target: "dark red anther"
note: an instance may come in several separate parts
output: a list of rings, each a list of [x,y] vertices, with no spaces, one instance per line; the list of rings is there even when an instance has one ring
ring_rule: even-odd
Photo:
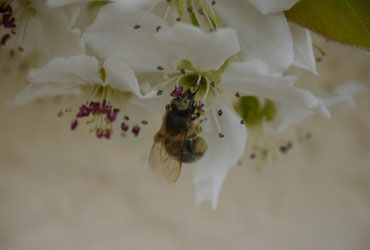
[[[200,102],[199,103],[197,107],[198,110],[201,111],[202,111],[202,110],[205,105],[206,104],[204,104]]]
[[[108,114],[111,113],[111,109],[112,107],[108,105],[107,104],[106,100],[102,100],[104,101],[102,102],[100,108],[100,112],[104,114]]]
[[[111,135],[110,130],[107,130],[105,134],[104,133],[104,137],[107,139],[110,139]]]
[[[11,5],[9,4],[5,4],[7,3],[4,2],[0,3],[0,13],[7,13],[11,15],[13,11]]]
[[[171,92],[170,96],[175,97],[181,97],[183,94],[183,86],[181,86],[179,87],[177,89],[177,87]]]
[[[92,111],[93,110],[85,105],[81,105],[83,106],[80,106],[79,111],[76,116],[77,118],[88,117]]]
[[[93,111],[92,108],[89,107],[84,104],[84,105],[81,106],[83,110],[87,113],[89,113]]]
[[[103,134],[103,131],[101,129],[97,129],[96,132],[97,139],[98,138],[102,138]]]
[[[137,125],[135,125],[132,129],[132,133],[136,136],[138,136],[140,131],[140,127]]]
[[[129,126],[123,122],[121,124],[121,129],[123,132],[127,132],[129,128]]]
[[[4,34],[6,35],[3,35],[0,41],[1,46],[2,45],[5,45],[7,41],[10,37],[10,35],[8,34]]]
[[[112,122],[114,122],[116,118],[119,111],[119,109],[115,108],[113,111],[113,112],[108,113],[107,116],[108,120]]]
[[[100,103],[98,102],[91,102],[89,103],[89,107],[92,111],[94,115],[96,112],[97,111],[101,110],[100,109]]]
[[[4,28],[14,28],[16,27],[15,22],[15,18],[10,14],[4,14],[2,18],[3,18],[3,24]]]
[[[71,130],[75,130],[77,128],[78,124],[78,120],[76,118],[71,124]]]

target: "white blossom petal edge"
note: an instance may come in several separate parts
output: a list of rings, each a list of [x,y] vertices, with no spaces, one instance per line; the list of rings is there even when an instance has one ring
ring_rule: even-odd
[[[230,167],[236,165],[241,157],[244,153],[247,136],[247,130],[240,123],[240,117],[236,115],[234,111],[229,108],[222,98],[216,97],[214,100],[214,105],[208,116],[210,120],[205,126],[203,135],[209,146],[208,152],[205,155],[199,162],[195,164],[195,168],[193,174],[193,181],[196,187],[196,192],[195,205],[197,206],[204,201],[210,201],[214,210],[216,209],[220,190]],[[225,137],[221,138],[214,135],[218,133],[218,129],[215,125],[217,123],[225,134]],[[217,117],[216,112],[221,109],[223,110],[223,114],[221,117]]]

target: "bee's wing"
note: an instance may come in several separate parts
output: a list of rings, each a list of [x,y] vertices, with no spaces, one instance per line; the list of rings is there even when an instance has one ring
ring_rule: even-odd
[[[162,164],[162,159],[165,159],[167,155],[167,152],[166,152],[162,142],[163,142],[164,138],[159,131],[155,136],[153,145],[151,149],[149,160],[149,164],[152,169],[156,169],[162,167],[163,163]]]
[[[149,164],[152,169],[155,169],[161,167],[162,173],[167,180],[167,181],[174,184],[177,180],[181,171],[182,161],[177,159],[176,157],[171,155],[166,151],[166,147],[173,149],[178,150],[178,154],[182,157],[182,153],[185,139],[186,138],[186,134],[180,136],[180,138],[167,139],[159,134],[157,134],[150,154]],[[167,144],[165,148],[165,139]]]

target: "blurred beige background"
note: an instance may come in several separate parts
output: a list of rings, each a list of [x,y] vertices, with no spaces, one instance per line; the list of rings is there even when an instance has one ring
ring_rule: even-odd
[[[46,100],[20,107],[9,108],[1,104],[0,143],[0,250],[44,250],[187,249],[201,249],[312,250],[365,250],[370,249],[370,91],[356,96],[358,108],[337,107],[332,110],[332,119],[313,117],[298,125],[301,130],[311,132],[313,137],[295,146],[292,151],[257,172],[253,163],[244,159],[241,165],[231,169],[221,192],[218,209],[214,211],[208,203],[197,208],[193,207],[194,189],[191,179],[191,167],[184,167],[180,179],[176,185],[170,185],[144,167],[145,157],[141,152],[149,151],[152,141],[148,140],[136,145],[121,145],[106,141],[99,141],[81,129],[74,132],[69,131],[69,119],[55,117],[63,103],[56,100]],[[319,78],[306,73],[304,81],[317,82],[329,90],[341,83],[353,80],[370,85],[370,57],[360,52],[334,44],[329,44],[316,36],[317,43],[328,53],[318,65]],[[0,99],[2,103],[24,85],[4,72],[1,78]],[[160,119],[148,125],[148,135],[158,130]],[[295,138],[297,129],[292,128],[289,137]]]

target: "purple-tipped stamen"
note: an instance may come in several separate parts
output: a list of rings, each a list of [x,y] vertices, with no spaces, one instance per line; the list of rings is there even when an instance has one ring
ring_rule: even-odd
[[[127,132],[129,128],[129,127],[126,123],[122,122],[121,125],[121,129],[123,132]]]
[[[173,97],[181,97],[183,94],[183,86],[179,86],[181,87],[177,87],[171,92],[170,96]]]
[[[78,124],[78,120],[76,118],[71,124],[71,130],[75,130],[77,128]]]
[[[10,35],[8,34],[4,34],[6,35],[3,35],[0,41],[1,46],[2,45],[5,45],[7,41],[10,37]]]
[[[136,136],[138,136],[140,131],[140,127],[137,125],[135,125],[132,129],[132,133]]]
[[[108,113],[107,116],[108,120],[112,122],[114,122],[116,119],[117,115],[119,111],[119,109],[115,108],[112,113]]]

